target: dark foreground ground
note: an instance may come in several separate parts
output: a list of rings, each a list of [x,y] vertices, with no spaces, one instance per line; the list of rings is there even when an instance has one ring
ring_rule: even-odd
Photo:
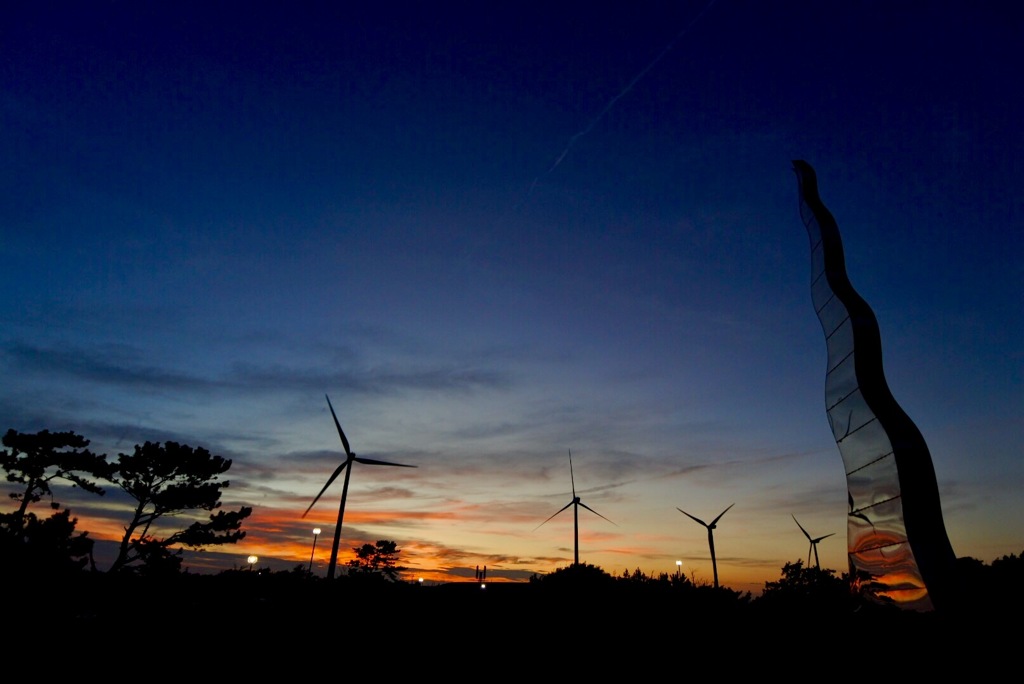
[[[479,680],[590,675],[633,680],[670,676],[682,678],[776,674],[805,678],[971,677],[1002,676],[1008,666],[1019,673],[1021,652],[1019,617],[1001,614],[997,606],[960,618],[883,608],[850,610],[809,606],[769,609],[730,593],[551,587],[534,584],[492,583],[483,588],[473,582],[432,586],[285,580],[250,572],[229,576],[192,576],[161,580],[96,576],[68,579],[25,578],[4,583],[3,640],[9,660],[30,653],[40,675],[67,667],[66,675],[96,669],[119,678],[190,678],[201,672],[203,681],[220,673],[261,681],[310,675],[395,681],[442,677]]]

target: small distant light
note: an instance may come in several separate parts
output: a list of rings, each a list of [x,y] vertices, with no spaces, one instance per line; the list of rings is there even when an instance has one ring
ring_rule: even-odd
[[[418,584],[422,586],[424,580],[422,579],[424,578],[418,578]]]
[[[486,585],[485,583],[481,583],[480,586],[481,590],[486,589]]]

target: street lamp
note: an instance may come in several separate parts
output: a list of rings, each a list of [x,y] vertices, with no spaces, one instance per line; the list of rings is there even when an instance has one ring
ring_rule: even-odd
[[[247,559],[249,566],[250,573],[253,569],[258,560],[258,557],[255,555],[250,555]]]
[[[311,570],[314,556],[317,538],[321,532],[321,528],[314,528],[313,531],[314,539],[311,554],[309,565],[308,573],[311,574]]]
[[[677,571],[676,575],[677,579],[681,578],[681,571],[682,561],[677,559],[676,563]]]

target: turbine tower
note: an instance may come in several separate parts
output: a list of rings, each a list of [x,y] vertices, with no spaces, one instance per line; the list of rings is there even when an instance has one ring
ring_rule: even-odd
[[[718,589],[719,583],[713,535],[713,531],[716,527],[718,520],[729,510],[736,504],[731,504],[709,524],[677,507],[677,510],[707,528],[710,552],[713,568],[714,587]]]
[[[304,519],[309,512],[326,490],[343,470],[345,474],[337,522],[333,542],[332,552],[326,578],[332,579],[335,572],[350,477],[352,469],[351,464],[355,462],[370,465],[380,465],[413,468],[417,466],[407,465],[360,457],[351,451],[349,443],[341,427],[329,398],[325,395],[340,438],[345,452],[346,458],[335,470],[302,516]]]

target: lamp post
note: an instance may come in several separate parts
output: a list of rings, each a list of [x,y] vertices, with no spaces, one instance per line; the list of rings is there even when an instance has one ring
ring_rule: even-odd
[[[254,555],[250,555],[247,560],[249,567],[250,573],[254,567],[258,560],[258,556]]]
[[[308,574],[311,574],[311,572],[317,539],[318,535],[322,532],[320,528],[314,528],[313,531],[314,538],[312,548],[310,560],[309,565]]]
[[[680,581],[682,576],[681,571],[682,561],[678,559],[675,563],[677,568],[676,575],[676,582]]]

